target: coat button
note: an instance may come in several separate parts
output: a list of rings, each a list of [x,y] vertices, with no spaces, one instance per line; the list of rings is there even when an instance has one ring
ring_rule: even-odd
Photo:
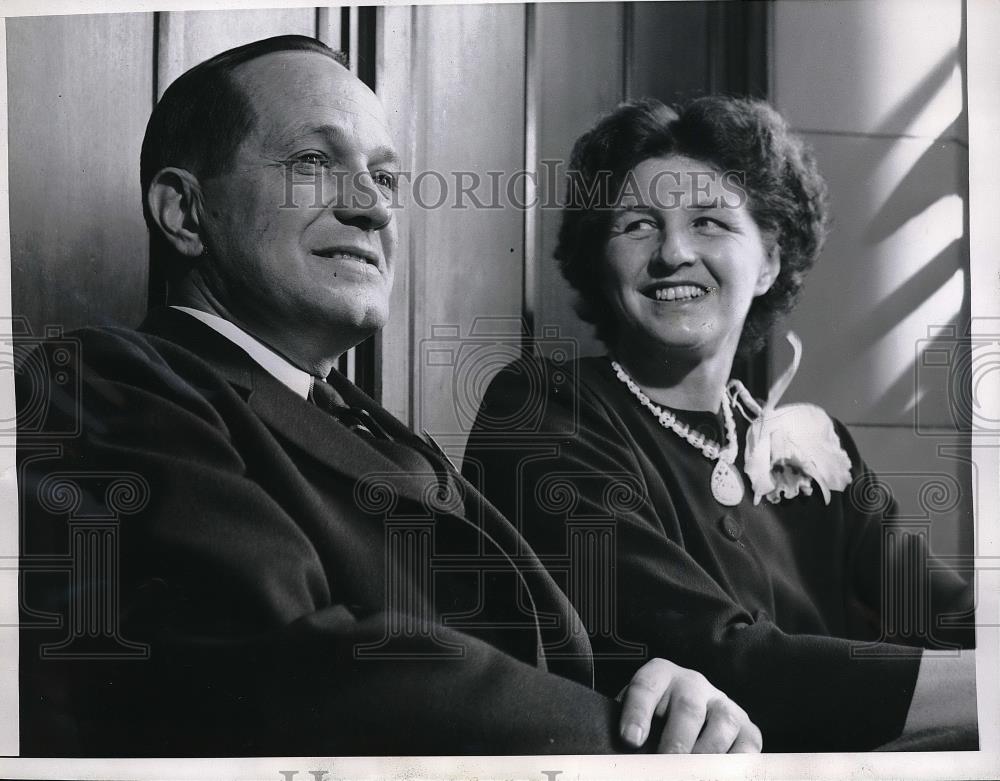
[[[738,541],[742,535],[742,528],[737,520],[731,515],[727,514],[721,518],[719,524],[724,535],[733,541]]]

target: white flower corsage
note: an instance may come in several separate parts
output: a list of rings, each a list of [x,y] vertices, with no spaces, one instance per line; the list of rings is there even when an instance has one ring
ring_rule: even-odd
[[[825,503],[829,504],[831,490],[842,491],[850,481],[850,460],[841,446],[832,421],[823,409],[813,404],[799,403],[777,407],[778,402],[798,370],[802,349],[801,340],[790,331],[786,336],[794,351],[792,363],[771,389],[762,409],[738,381],[731,383],[736,402],[741,402],[755,415],[747,432],[744,455],[744,469],[753,489],[755,506],[764,497],[773,503],[802,494],[812,496],[812,481],[816,482],[822,492]]]

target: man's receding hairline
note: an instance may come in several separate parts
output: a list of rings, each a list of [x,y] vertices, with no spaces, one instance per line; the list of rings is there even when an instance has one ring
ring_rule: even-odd
[[[274,57],[292,55],[312,55],[328,61],[337,66],[342,72],[367,88],[363,82],[337,59],[337,57],[315,49],[283,49],[275,51],[269,51],[239,63],[230,70],[229,74],[234,82],[240,82],[239,86],[243,87],[244,77],[240,75],[248,68]]]
[[[371,88],[340,62],[337,58],[312,49],[297,49],[268,52],[240,63],[229,71],[228,75],[232,82],[251,103],[255,96],[254,92],[260,90],[260,86],[252,78],[248,78],[245,70],[271,57],[282,55],[293,55],[304,54],[317,56],[334,64],[340,72],[333,78],[337,81],[343,81],[352,82],[361,87],[363,92],[368,94],[372,97],[381,105],[381,101]]]
[[[369,107],[367,112],[380,121],[388,133],[389,124],[381,99],[368,85],[335,57],[328,56],[322,52],[311,49],[296,49],[268,52],[241,63],[230,70],[228,77],[234,88],[238,90],[246,101],[253,116],[253,123],[248,130],[248,135],[256,129],[260,114],[258,110],[258,99],[263,93],[258,82],[241,72],[244,66],[250,66],[274,55],[297,54],[315,54],[333,63],[340,69],[341,73],[336,78],[339,82],[345,75],[347,83],[353,83],[360,87],[363,94],[373,100],[379,111],[372,112]]]
[[[314,49],[281,49],[265,52],[239,63],[230,69],[225,76],[230,83],[233,89],[237,90],[245,101],[252,116],[252,124],[247,128],[247,132],[241,140],[240,146],[246,141],[246,137],[256,130],[260,116],[257,105],[260,94],[260,86],[256,85],[253,79],[247,77],[244,70],[267,59],[281,55],[296,55],[300,54],[313,55],[329,61],[360,84],[367,88],[365,84],[359,79],[333,55]]]

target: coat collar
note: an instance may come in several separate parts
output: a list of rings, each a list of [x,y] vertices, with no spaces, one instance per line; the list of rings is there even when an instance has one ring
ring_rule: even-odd
[[[232,384],[246,391],[253,391],[256,374],[263,372],[245,352],[228,339],[195,318],[185,313],[171,308],[164,307],[151,310],[137,330],[171,342],[185,349],[205,361],[219,374]]]
[[[253,407],[267,414],[278,413],[282,419],[295,419],[287,414],[288,396],[274,386],[282,386],[244,351],[230,340],[194,317],[176,309],[166,307],[152,310],[138,330],[169,340],[194,353],[212,366],[214,370],[232,384],[249,393],[248,399]],[[335,369],[328,378],[328,382],[336,389],[350,406],[365,409],[394,439],[422,449],[426,446],[414,433]],[[320,416],[308,416],[314,425],[318,419],[328,423],[328,416],[310,403],[308,407]],[[303,409],[302,405],[294,405],[292,409]]]
[[[236,324],[217,315],[191,308],[177,305],[170,307],[186,313],[199,320],[218,332],[237,345],[270,374],[287,386],[303,399],[307,399],[313,379],[312,375],[293,364],[286,358],[245,331]]]
[[[151,311],[138,330],[171,342],[193,353],[211,366],[214,371],[237,389],[252,409],[268,427],[335,471],[357,482],[373,474],[399,471],[394,463],[364,440],[336,423],[327,413],[297,395],[256,363],[247,353],[224,336],[192,316],[177,310],[164,308]],[[379,406],[343,377],[336,386],[350,405],[360,400],[365,408]],[[408,495],[418,500],[421,494],[415,486],[402,485]],[[401,424],[397,423],[389,431],[394,437]],[[383,424],[381,413],[376,420]]]

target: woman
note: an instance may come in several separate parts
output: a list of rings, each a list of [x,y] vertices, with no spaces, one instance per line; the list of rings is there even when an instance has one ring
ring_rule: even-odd
[[[882,535],[894,508],[866,467],[845,428],[812,405],[775,406],[799,359],[761,407],[732,376],[734,359],[760,349],[778,315],[790,308],[826,237],[826,188],[809,153],[770,107],[757,101],[706,96],[677,112],[652,100],[625,103],[582,136],[574,146],[567,202],[556,252],[564,276],[579,294],[579,314],[595,326],[610,355],[578,360],[521,361],[499,373],[486,394],[466,452],[466,473],[522,530],[574,600],[594,643],[599,687],[614,693],[645,658],[657,656],[697,669],[746,709],[763,731],[764,751],[864,750],[932,728],[965,730],[935,746],[966,747],[975,741],[974,652],[937,657],[913,645],[972,644],[971,621],[926,635],[891,633],[900,616],[881,615],[881,581],[901,575],[882,554],[884,536],[913,556],[926,555],[915,535]],[[934,567],[931,607],[939,613],[971,612],[971,591],[959,576]]]

